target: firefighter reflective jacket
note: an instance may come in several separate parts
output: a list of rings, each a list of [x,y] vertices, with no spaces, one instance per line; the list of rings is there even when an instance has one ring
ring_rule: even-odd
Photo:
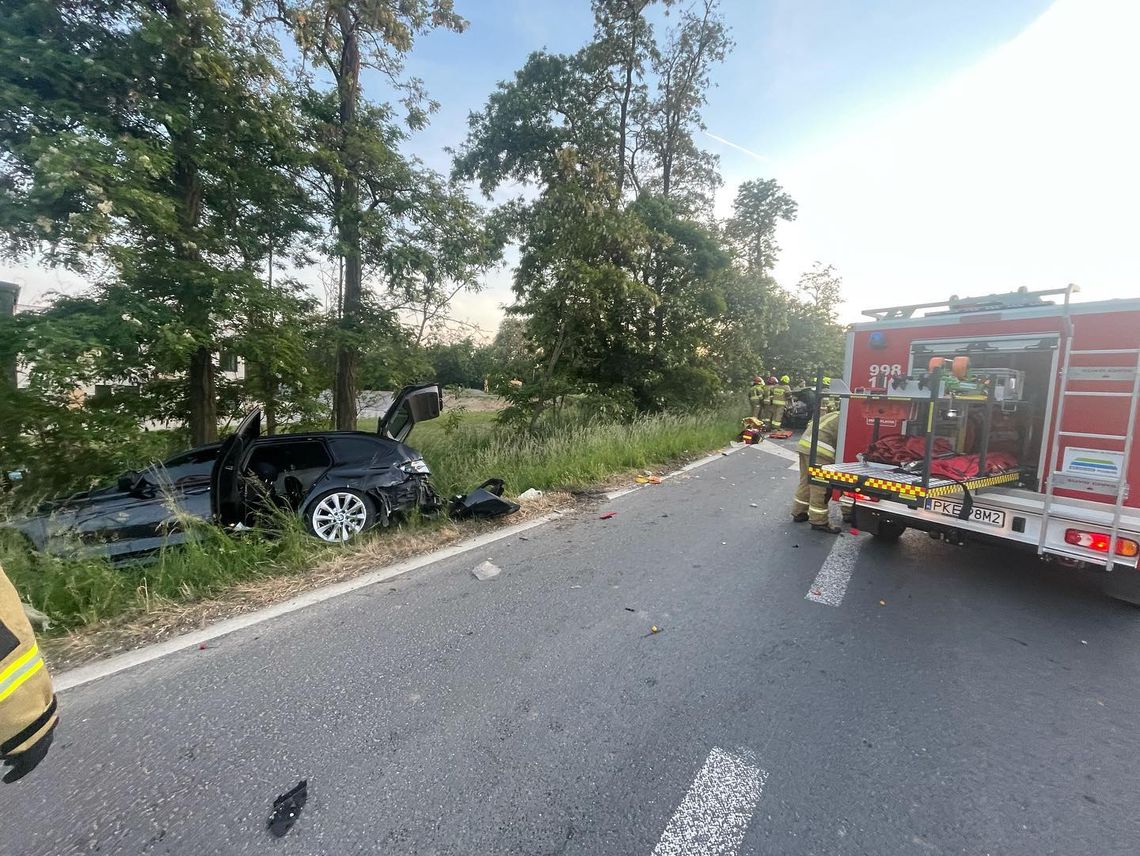
[[[752,386],[749,391],[749,400],[750,404],[756,404],[764,400],[765,396],[765,385],[762,383],[757,383]]]
[[[30,771],[45,755],[58,719],[52,685],[30,625],[14,587],[0,567],[0,760],[12,768],[4,777],[4,782],[10,782]]]
[[[839,424],[839,412],[824,413],[820,418],[816,454],[817,463],[833,463],[835,459]],[[797,447],[798,454],[811,455],[812,422],[809,422],[802,435]]]
[[[768,401],[770,404],[781,408],[787,405],[789,396],[791,391],[787,384],[781,383],[768,388]]]

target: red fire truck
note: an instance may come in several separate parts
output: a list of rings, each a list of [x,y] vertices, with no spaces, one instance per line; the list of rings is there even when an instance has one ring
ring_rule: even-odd
[[[813,437],[811,481],[832,488],[854,505],[855,525],[885,541],[897,540],[908,527],[956,544],[981,537],[1036,551],[1044,559],[1096,565],[1108,570],[1106,589],[1114,596],[1140,604],[1140,464],[1132,455],[1140,393],[1140,298],[1076,304],[1070,288],[1012,293],[866,311],[873,321],[851,325],[847,335],[845,376],[818,390],[817,406],[827,395],[841,400],[841,419],[835,464],[817,464]]]

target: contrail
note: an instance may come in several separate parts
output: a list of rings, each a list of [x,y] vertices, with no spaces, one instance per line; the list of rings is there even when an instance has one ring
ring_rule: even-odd
[[[704,134],[708,137],[718,142],[740,151],[757,160],[769,163],[774,163],[773,159],[767,156],[757,153],[706,130]]]

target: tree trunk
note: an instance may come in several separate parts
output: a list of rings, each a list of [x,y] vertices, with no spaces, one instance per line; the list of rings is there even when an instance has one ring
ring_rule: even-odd
[[[344,268],[343,303],[341,323],[343,332],[354,334],[358,325],[362,298],[362,282],[360,220],[360,190],[355,164],[349,153],[351,149],[350,141],[355,132],[359,99],[360,63],[358,36],[349,8],[347,4],[338,7],[337,18],[342,37],[341,63],[338,79],[339,118],[345,171],[340,190],[340,202],[337,212],[337,232]],[[359,352],[355,344],[342,339],[337,347],[334,389],[334,409],[335,425],[338,430],[355,430],[357,426],[357,375]]]
[[[210,295],[193,277],[201,261],[201,253],[197,246],[196,235],[201,219],[203,189],[195,154],[197,143],[192,128],[177,129],[168,127],[173,158],[173,174],[179,230],[172,240],[174,255],[184,263],[183,268],[189,280],[181,283],[181,307],[188,326],[201,338],[212,339]],[[198,446],[217,440],[217,408],[215,375],[212,348],[201,344],[191,355],[187,377],[188,419],[192,446]],[[197,49],[202,41],[201,27],[196,19],[189,18],[179,0],[165,0],[162,8],[170,22],[177,28],[185,27],[186,37],[178,43],[188,53]]]
[[[212,353],[209,348],[202,346],[192,353],[189,371],[189,394],[191,443],[193,447],[204,445],[217,440],[217,403],[215,381],[215,369]]]
[[[624,87],[620,110],[617,191],[617,201],[619,205],[622,198],[626,179],[626,160],[628,111],[633,85],[634,60],[636,47],[636,29],[631,37],[630,52],[626,60]]]

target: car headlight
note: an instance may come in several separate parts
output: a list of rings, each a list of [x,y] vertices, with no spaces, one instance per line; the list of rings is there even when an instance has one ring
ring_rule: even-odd
[[[423,458],[419,458],[408,461],[401,465],[400,469],[406,473],[413,474],[430,475],[430,470]]]

